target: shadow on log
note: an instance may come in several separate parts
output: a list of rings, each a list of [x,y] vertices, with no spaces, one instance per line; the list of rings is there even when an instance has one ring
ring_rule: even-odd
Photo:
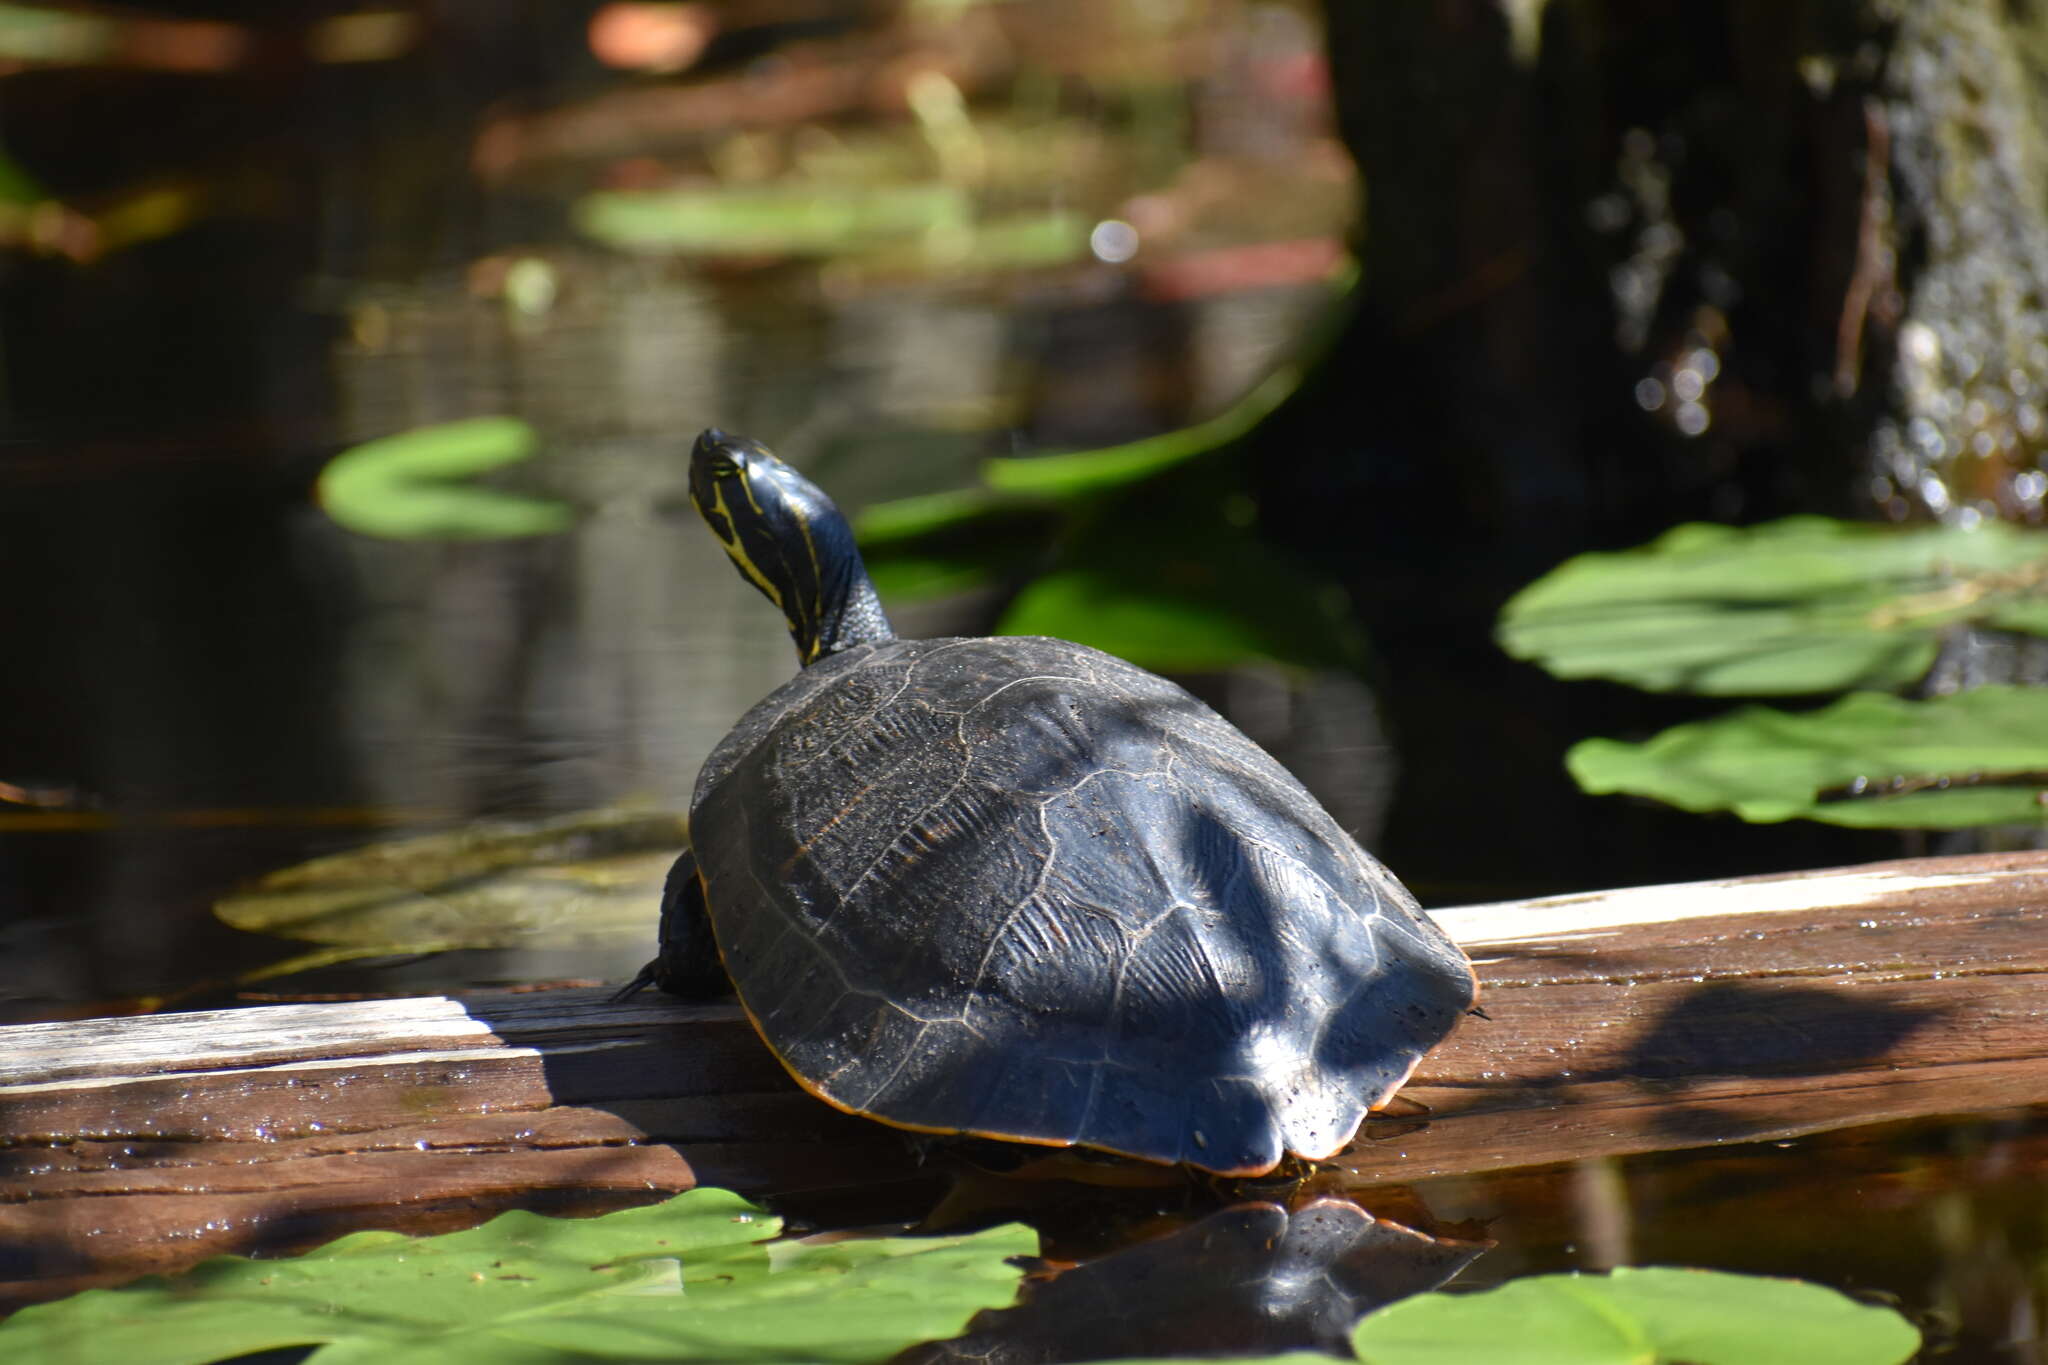
[[[0,1303],[13,1305],[188,1265],[210,1254],[279,1254],[369,1226],[433,1232],[472,1224],[510,1207],[593,1214],[709,1183],[846,1223],[905,1216],[929,1203],[942,1176],[900,1132],[829,1109],[789,1081],[735,1007],[607,1001],[602,990],[279,1006],[0,1028]],[[1429,1107],[1425,1120],[1374,1120],[1335,1166],[1353,1188],[1731,1141],[1774,1140],[1866,1123],[2048,1102],[2048,853],[1919,860],[1805,874],[1631,890],[1444,911],[1437,918],[1475,957],[1487,1017],[1470,1019],[1426,1061],[1403,1095]]]

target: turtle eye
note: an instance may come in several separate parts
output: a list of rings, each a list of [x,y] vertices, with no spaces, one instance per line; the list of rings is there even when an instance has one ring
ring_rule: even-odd
[[[736,477],[742,473],[742,467],[729,457],[722,455],[715,455],[708,461],[707,470],[711,478],[718,479]]]

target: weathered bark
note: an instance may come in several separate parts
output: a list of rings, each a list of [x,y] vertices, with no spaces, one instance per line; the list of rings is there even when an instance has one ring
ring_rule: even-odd
[[[2048,12],[1989,0],[1894,0],[1896,25],[1870,116],[1876,137],[1888,148],[1892,204],[1871,247],[1877,268],[1892,267],[1896,325],[1874,332],[1871,362],[1876,377],[1891,376],[1892,402],[1873,432],[1873,495],[1891,513],[1966,522],[1988,517],[2040,522],[2048,479],[2040,471],[2048,443],[2048,130],[2042,97],[2048,94]]]

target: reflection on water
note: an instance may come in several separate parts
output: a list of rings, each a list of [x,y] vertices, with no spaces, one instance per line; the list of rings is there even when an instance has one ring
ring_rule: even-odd
[[[1291,1209],[1272,1203],[1243,1204],[1221,1210],[1176,1231],[1100,1258],[1041,1282],[1027,1281],[1018,1307],[979,1314],[962,1337],[904,1352],[896,1365],[1042,1365],[1150,1354],[1191,1355],[1302,1349],[1345,1352],[1351,1326],[1364,1314],[1397,1299],[1437,1287],[1485,1251],[1485,1243],[1435,1238],[1380,1220],[1350,1201],[1317,1197]]]
[[[2048,1107],[1863,1128],[1797,1140],[1535,1168],[1315,1196],[1318,1180],[1290,1205],[1242,1204],[1190,1219],[1191,1189],[1136,1191],[1016,1185],[979,1222],[1020,1215],[1041,1229],[1052,1268],[1073,1257],[1082,1269],[1030,1280],[1019,1308],[981,1316],[962,1339],[915,1349],[906,1361],[1062,1361],[1125,1355],[1326,1348],[1363,1311],[1443,1282],[1452,1290],[1483,1289],[1524,1275],[1636,1265],[1690,1266],[1810,1280],[1901,1311],[1924,1333],[1923,1359],[1967,1365],[2033,1365],[2043,1359],[2048,1286]]]
[[[586,61],[585,16],[571,5],[508,24],[495,6],[440,5],[412,66],[342,65],[306,80],[182,81],[145,99],[103,72],[11,84],[6,151],[78,204],[117,203],[161,180],[184,207],[159,238],[7,263],[0,428],[0,550],[7,575],[0,718],[0,1015],[47,1018],[262,965],[279,947],[217,925],[207,908],[246,879],[388,832],[447,827],[480,815],[560,813],[633,797],[679,809],[703,752],[795,666],[782,632],[680,506],[688,437],[709,422],[759,435],[821,477],[847,505],[965,483],[983,455],[1135,437],[1215,412],[1263,371],[1324,293],[1316,279],[1350,218],[1351,172],[1328,129],[1326,80],[1308,5],[1065,2],[928,8],[963,14],[959,31],[871,33],[885,7],[723,4],[704,86],[603,76]],[[1372,1220],[1346,1203],[1231,1210],[1039,1286],[1025,1310],[1088,1321],[1148,1352],[1167,1343],[1138,1326],[1200,1306],[1209,1344],[1327,1343],[1336,1316],[1380,1294],[1355,1272],[1389,1246],[1427,1252],[1412,1284],[1465,1263],[1472,1245],[1389,1230],[1477,1222],[1498,1245],[1459,1281],[1655,1261],[1795,1275],[1898,1300],[1963,1362],[2039,1361],[2048,1249],[2048,1118],[2032,1112],[1371,1190]],[[506,483],[575,504],[577,530],[545,540],[462,545],[367,542],[328,523],[306,497],[315,471],[342,444],[482,412],[521,415],[543,433],[543,454]],[[613,251],[571,226],[582,195],[652,186],[761,189],[792,175],[871,177],[877,170],[970,215],[858,261],[789,254]],[[1336,792],[1334,755],[1378,740],[1355,682],[1217,679],[1211,698],[1277,749],[1296,732]],[[558,964],[502,954],[420,964],[349,984],[398,993],[561,973]],[[1086,229],[1058,266],[1016,264],[1048,239],[994,228],[1060,228],[1065,214]],[[978,603],[899,615],[906,635],[979,628]],[[921,114],[871,74],[926,63]],[[623,976],[646,952],[625,944],[575,972]],[[1278,1332],[1237,1336],[1206,1314],[1227,1304]],[[1498,700],[1433,676],[1428,685],[1475,714]],[[1134,1279],[1168,1290],[1161,1314],[1135,1307]],[[777,54],[794,10],[801,51]]]
[[[698,71],[641,78],[592,68],[616,32],[571,9],[516,26],[456,6],[303,82],[245,85],[234,63],[141,109],[78,73],[39,72],[43,119],[10,120],[6,153],[82,203],[137,167],[174,179],[195,211],[156,238],[70,264],[39,258],[7,278],[0,425],[0,544],[11,574],[0,740],[0,1015],[29,1019],[167,993],[278,955],[207,920],[205,906],[251,877],[390,832],[445,830],[477,816],[559,814],[629,800],[682,809],[700,760],[738,714],[794,671],[784,636],[681,507],[687,441],[708,423],[758,434],[827,482],[845,505],[970,483],[984,455],[1146,435],[1220,410],[1264,373],[1317,304],[1353,211],[1353,175],[1332,134],[1311,6],[1046,0],[1025,6],[721,6]],[[576,506],[576,529],[562,536],[469,545],[369,541],[328,523],[306,497],[323,460],[345,444],[484,413],[521,417],[540,433],[540,456],[491,480]],[[468,959],[390,979],[326,975],[308,988],[395,990],[631,971],[639,951],[608,960]],[[1319,684],[1297,723],[1264,698],[1280,739],[1371,717],[1369,699]],[[897,613],[907,635],[982,630],[987,603]],[[594,208],[629,200],[653,232],[630,243],[595,230]],[[876,202],[942,208],[904,221],[861,216]],[[1093,223],[1127,228],[1116,252],[1090,248]],[[66,810],[5,794],[79,792]]]
[[[1928,1337],[1922,1358],[1985,1365],[2029,1365],[2043,1358],[2048,1286],[2048,1109],[2034,1109],[1881,1125],[1787,1141],[1444,1179],[1417,1186],[1414,1191],[1439,1218],[1480,1218],[1498,1246],[1461,1281],[1478,1288],[1523,1274],[1628,1264],[1688,1265],[1810,1279],[1901,1308]]]

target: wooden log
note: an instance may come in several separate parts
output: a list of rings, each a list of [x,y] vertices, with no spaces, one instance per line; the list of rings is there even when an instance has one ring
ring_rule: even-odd
[[[208,1254],[281,1252],[371,1225],[426,1230],[465,1225],[508,1207],[597,1212],[707,1183],[783,1200],[925,1180],[915,1149],[891,1129],[834,1111],[794,1087],[733,1006],[686,1006],[644,997],[614,1006],[596,989],[295,1005],[0,1028],[0,1306],[187,1265]],[[1437,917],[1476,958],[1485,1008],[1426,1060],[1404,1095],[1429,1107],[1425,1117],[1376,1120],[1339,1164],[1361,1185],[1798,1134],[1888,1119],[2048,1102],[2048,853],[1906,861],[1823,872],[1612,892],[1443,911]]]

